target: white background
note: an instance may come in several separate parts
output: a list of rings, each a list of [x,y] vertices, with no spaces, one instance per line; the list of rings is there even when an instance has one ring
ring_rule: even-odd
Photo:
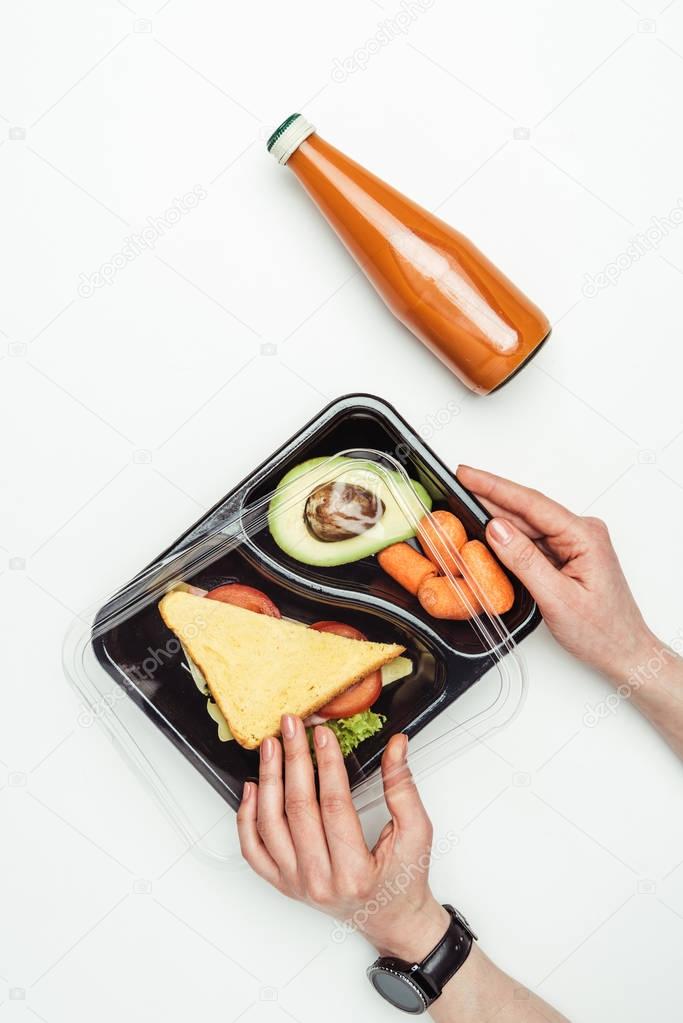
[[[682,628],[683,423],[681,417],[683,228],[672,228],[639,259],[627,256],[630,241],[681,203],[680,97],[683,86],[683,2],[634,1],[427,3],[407,21],[393,0],[228,4],[210,0],[99,2],[4,4],[0,32],[0,406],[3,422],[1,574],[4,636],[0,721],[0,1021],[238,1018],[248,1021],[396,1018],[373,994],[362,975],[371,953],[358,937],[334,945],[330,920],[282,899],[245,871],[222,872],[196,859],[100,730],[78,726],[79,704],[61,674],[61,642],[72,619],[150,559],[332,397],[358,389],[392,401],[449,464],[468,461],[536,485],[573,507],[607,519],[629,577],[652,626],[671,643]],[[465,910],[494,959],[578,1021],[678,1020],[683,996],[683,778],[676,758],[627,704],[589,728],[583,717],[610,692],[602,680],[564,655],[542,627],[523,645],[531,679],[528,700],[514,724],[433,776],[422,788],[438,832],[456,831],[459,844],[433,869],[436,892]],[[332,142],[468,234],[548,312],[554,339],[512,385],[491,398],[474,398],[388,314],[297,184],[264,150],[264,137],[292,110],[302,110]],[[207,197],[103,287],[84,299],[77,287],[118,254],[128,237],[198,184]],[[584,283],[619,261],[616,283],[591,290]],[[428,426],[451,402],[457,410],[439,430]]]

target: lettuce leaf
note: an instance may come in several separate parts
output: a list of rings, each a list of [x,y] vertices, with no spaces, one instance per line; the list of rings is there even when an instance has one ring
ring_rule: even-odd
[[[336,719],[326,721],[326,726],[332,730],[337,738],[344,758],[355,749],[362,742],[380,731],[386,720],[385,716],[369,709],[348,718]],[[309,740],[313,751],[312,729],[309,729]]]

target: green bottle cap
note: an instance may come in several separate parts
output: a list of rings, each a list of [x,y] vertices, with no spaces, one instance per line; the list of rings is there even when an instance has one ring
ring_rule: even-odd
[[[286,118],[273,132],[266,143],[267,149],[277,160],[280,164],[284,164],[304,140],[317,129],[304,117],[298,113],[294,113]]]

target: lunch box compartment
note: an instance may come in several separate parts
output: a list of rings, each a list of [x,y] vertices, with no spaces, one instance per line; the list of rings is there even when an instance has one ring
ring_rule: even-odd
[[[383,456],[427,488],[436,508],[450,508],[462,521],[470,538],[484,539],[487,513],[388,402],[370,395],[353,394],[331,403],[93,614],[87,627],[75,622],[65,644],[65,669],[87,705],[147,776],[156,793],[197,850],[205,851],[205,817],[199,822],[195,809],[204,799],[203,793],[190,794],[194,783],[185,780],[169,792],[166,776],[176,777],[150,742],[148,721],[139,730],[127,709],[132,701],[233,810],[239,805],[244,781],[257,777],[259,753],[244,749],[235,741],[223,742],[188,669],[184,653],[159,614],[158,601],[165,591],[179,581],[207,590],[234,581],[265,591],[284,616],[308,624],[325,619],[342,621],[361,630],[372,641],[401,643],[413,664],[411,675],[384,688],[372,709],[386,716],[386,725],[345,759],[358,808],[370,806],[382,795],[375,774],[388,737],[401,731],[418,738],[412,766],[416,777],[432,769],[511,719],[524,694],[524,668],[516,645],[539,624],[540,615],[529,593],[515,581],[515,606],[499,620],[486,615],[467,623],[429,618],[416,600],[381,570],[375,556],[332,568],[317,568],[296,561],[275,545],[262,512],[283,475],[306,460],[361,450]],[[459,716],[454,703],[488,672],[476,710]],[[227,861],[238,857],[212,853],[212,857]]]
[[[215,788],[235,807],[243,781],[258,776],[258,753],[244,749],[235,741],[219,742],[216,724],[206,711],[206,698],[200,694],[186,665],[186,659],[174,635],[164,626],[155,599],[95,641],[96,654],[108,671],[116,664],[134,685],[127,685],[128,693],[143,710],[157,720],[173,743],[190,757]],[[352,783],[366,778],[368,762],[380,754],[390,734],[406,730],[410,735],[416,724],[445,695],[446,671],[444,656],[408,624],[356,607],[340,606],[319,596],[306,596],[264,575],[238,547],[186,582],[206,590],[235,581],[266,591],[285,617],[309,625],[324,619],[337,618],[365,633],[369,640],[402,644],[414,666],[411,676],[385,688],[372,708],[387,716],[387,728],[362,744],[363,758],[346,758]],[[177,733],[182,722],[182,737]]]
[[[423,483],[433,500],[433,509],[448,509],[462,521],[469,538],[485,542],[485,528],[490,516],[474,497],[416,436],[406,437],[407,426],[390,407],[381,402],[381,409],[369,403],[350,405],[345,402],[325,423],[272,468],[261,475],[258,484],[247,490],[243,499],[248,506],[272,493],[283,476],[296,465],[313,458],[351,450],[368,449],[386,454],[401,464],[409,477]],[[394,605],[440,638],[448,651],[465,656],[486,656],[490,648],[489,642],[472,628],[471,622],[434,619],[424,611],[416,598],[385,573],[374,556],[348,564],[325,568],[306,565],[292,558],[278,547],[267,529],[262,529],[249,539],[249,546],[267,562],[274,577],[306,580],[328,592],[346,591],[361,603],[377,600]],[[512,579],[516,597],[513,608],[501,617],[505,630],[513,636],[526,625],[535,610],[533,599],[517,579]],[[420,551],[419,544],[414,539],[411,544]]]

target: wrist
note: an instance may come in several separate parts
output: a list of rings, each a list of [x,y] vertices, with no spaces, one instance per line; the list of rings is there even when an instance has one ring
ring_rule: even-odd
[[[645,625],[642,631],[634,637],[629,649],[620,660],[619,664],[611,667],[606,673],[611,682],[617,687],[628,686],[633,694],[652,685],[663,671],[671,664],[679,659],[675,653],[652,632]]]
[[[418,906],[411,906],[403,916],[392,919],[390,933],[379,935],[366,934],[380,955],[391,955],[412,963],[421,962],[435,947],[443,937],[450,923],[450,914],[431,894],[426,901]]]
[[[611,649],[601,664],[595,664],[615,687],[622,685],[638,685],[637,679],[657,648],[661,650],[663,645],[643,622],[642,627],[630,634],[628,638],[622,636],[616,649]]]

